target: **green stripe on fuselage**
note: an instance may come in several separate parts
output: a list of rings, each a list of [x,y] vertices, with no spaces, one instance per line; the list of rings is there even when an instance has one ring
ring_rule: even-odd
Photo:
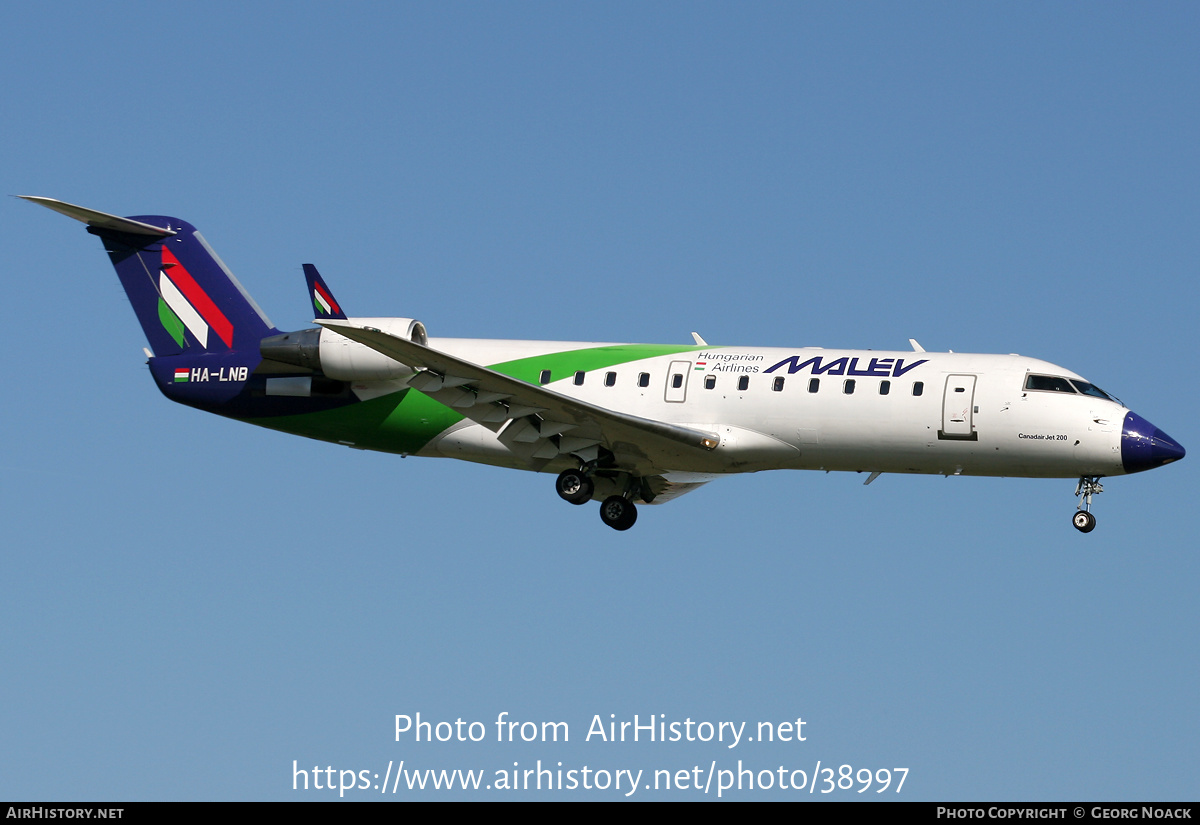
[[[394,393],[328,410],[304,414],[242,419],[246,422],[272,429],[325,441],[348,443],[359,448],[398,453],[415,453],[437,435],[464,418],[460,414],[414,390],[404,389]]]
[[[296,415],[242,419],[249,423],[289,433],[331,442],[351,442],[359,448],[398,453],[416,453],[439,434],[465,418],[460,413],[415,390],[404,389],[384,396],[325,411]],[[591,371],[661,356],[715,348],[709,347],[634,344],[598,347],[540,355],[493,364],[490,369],[536,385],[542,370],[550,370],[554,381],[569,377],[578,371]]]

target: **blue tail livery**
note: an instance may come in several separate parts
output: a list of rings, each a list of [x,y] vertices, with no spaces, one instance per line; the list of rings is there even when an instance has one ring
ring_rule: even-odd
[[[149,363],[155,380],[169,398],[196,406],[227,403],[240,394],[259,362],[259,341],[279,332],[194,227],[178,218],[154,215],[122,218],[50,199],[29,197],[25,198],[88,224],[87,231],[101,239],[154,354]]]

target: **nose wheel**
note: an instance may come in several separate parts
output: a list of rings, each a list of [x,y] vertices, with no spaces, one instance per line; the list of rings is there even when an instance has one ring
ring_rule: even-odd
[[[1096,519],[1090,512],[1093,495],[1101,493],[1103,489],[1098,477],[1081,477],[1077,486],[1075,495],[1080,499],[1076,512],[1072,518],[1073,526],[1082,533],[1088,533],[1095,529]]]
[[[1077,511],[1074,515],[1072,520],[1074,527],[1084,534],[1090,532],[1096,527],[1096,519],[1090,512],[1084,511]]]

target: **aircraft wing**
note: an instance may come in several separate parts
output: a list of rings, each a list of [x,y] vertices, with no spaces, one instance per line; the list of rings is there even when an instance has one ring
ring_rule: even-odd
[[[498,433],[499,440],[537,469],[559,456],[573,454],[591,461],[602,447],[614,453],[618,467],[646,475],[665,472],[676,464],[671,459],[713,450],[720,444],[719,435],[623,413],[572,398],[420,344],[368,327],[356,326],[346,321],[317,319],[318,324],[418,370],[408,385],[460,413],[465,417]]]

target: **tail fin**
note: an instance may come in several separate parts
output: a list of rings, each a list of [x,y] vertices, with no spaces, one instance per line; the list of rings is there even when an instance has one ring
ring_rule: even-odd
[[[310,296],[314,306],[316,320],[346,320],[347,317],[343,311],[314,265],[310,264],[303,264],[303,268],[307,282]]]
[[[156,357],[237,351],[257,353],[259,340],[278,331],[196,229],[185,221],[165,216],[139,216],[123,218],[47,198],[21,197],[88,224],[88,231],[101,239]]]

